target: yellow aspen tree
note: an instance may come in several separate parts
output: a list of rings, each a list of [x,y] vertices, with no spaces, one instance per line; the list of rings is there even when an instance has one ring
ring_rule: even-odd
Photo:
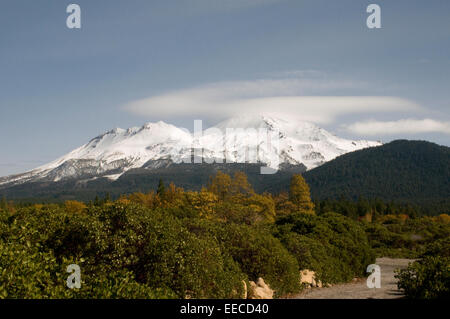
[[[296,173],[291,179],[289,195],[289,201],[293,203],[298,211],[310,214],[314,214],[314,205],[311,200],[310,189],[308,185],[302,176]]]

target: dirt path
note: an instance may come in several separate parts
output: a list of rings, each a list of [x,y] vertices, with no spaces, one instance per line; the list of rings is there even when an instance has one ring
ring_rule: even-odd
[[[404,268],[413,260],[405,259],[377,258],[376,263],[381,269],[381,288],[377,288],[369,289],[366,283],[366,279],[359,279],[354,282],[343,284],[341,284],[326,288],[316,288],[308,289],[300,294],[292,297],[296,299],[393,299],[402,297],[402,295],[397,288],[394,270],[398,268]]]

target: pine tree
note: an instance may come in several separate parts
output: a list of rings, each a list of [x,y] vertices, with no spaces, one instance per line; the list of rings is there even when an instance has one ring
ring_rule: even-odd
[[[162,179],[159,179],[159,182],[157,190],[157,195],[162,196],[165,194],[165,186]]]
[[[100,206],[101,205],[100,200],[98,196],[97,194],[94,200],[94,206]]]
[[[308,185],[302,176],[298,174],[294,174],[291,180],[289,195],[289,200],[296,206],[297,210],[305,213],[314,214],[314,205],[311,200],[310,193],[310,189]]]
[[[0,209],[7,209],[7,202],[5,197],[3,196],[0,202]]]

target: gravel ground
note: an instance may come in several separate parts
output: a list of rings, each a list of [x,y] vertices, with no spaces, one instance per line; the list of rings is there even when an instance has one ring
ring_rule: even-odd
[[[398,291],[396,283],[397,281],[394,277],[394,270],[400,268],[406,268],[408,264],[414,260],[406,259],[377,258],[376,263],[381,269],[381,288],[368,289],[365,278],[355,280],[350,283],[334,285],[333,287],[307,289],[298,295],[293,296],[294,299],[391,299],[402,298],[402,293]]]

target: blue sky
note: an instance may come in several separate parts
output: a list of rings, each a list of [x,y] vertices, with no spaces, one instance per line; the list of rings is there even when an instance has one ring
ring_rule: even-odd
[[[388,141],[400,138],[428,140],[450,146],[450,2],[446,0],[398,0],[394,1],[318,0],[175,0],[171,1],[143,0],[116,1],[6,0],[1,2],[0,21],[0,176],[25,171],[55,159],[111,128],[139,126],[147,122],[160,120],[191,128],[194,119],[203,119],[210,125],[245,108],[255,111],[283,111],[296,113],[343,137]],[[82,30],[71,30],[66,27],[66,7],[71,3],[79,4],[82,11]],[[381,6],[382,29],[368,29],[366,25],[366,8],[372,2]]]

